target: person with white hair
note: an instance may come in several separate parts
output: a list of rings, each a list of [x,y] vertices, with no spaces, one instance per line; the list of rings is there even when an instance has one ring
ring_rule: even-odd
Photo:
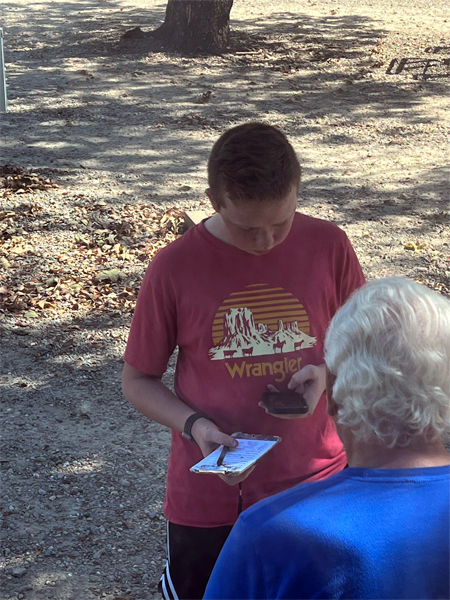
[[[442,440],[450,428],[450,301],[424,286],[402,278],[393,277],[369,282],[356,291],[332,319],[325,340],[328,410],[346,450],[349,468],[322,481],[302,484],[258,503],[244,512],[234,527],[219,557],[206,590],[205,599],[286,599],[309,598],[376,599],[448,599],[450,595],[449,553],[450,539],[450,455]]]

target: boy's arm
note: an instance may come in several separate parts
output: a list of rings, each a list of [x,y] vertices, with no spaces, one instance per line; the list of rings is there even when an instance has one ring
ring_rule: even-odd
[[[148,418],[177,431],[183,431],[184,424],[188,417],[195,412],[175,395],[159,378],[151,376],[133,367],[125,362],[122,375],[122,390],[125,397],[135,408]]]
[[[196,412],[181,400],[158,378],[147,374],[133,367],[125,362],[122,377],[122,390],[125,397],[134,407],[147,417],[176,431],[182,432],[187,418]],[[214,422],[202,417],[193,424],[191,434],[200,448],[205,457],[222,444],[228,446],[235,447],[239,444],[234,438],[222,432]],[[219,476],[230,485],[235,485],[247,477],[253,469],[252,467],[239,476]]]

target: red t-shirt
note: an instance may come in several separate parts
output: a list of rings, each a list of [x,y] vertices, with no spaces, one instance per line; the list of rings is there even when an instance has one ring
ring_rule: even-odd
[[[326,412],[326,399],[324,394],[312,416],[304,419],[286,420],[267,415],[258,403],[269,382],[279,389],[286,389],[292,375],[307,364],[323,364],[323,343],[327,327],[333,315],[353,291],[364,283],[364,277],[357,258],[345,233],[334,224],[297,213],[290,232],[285,241],[264,255],[257,256],[247,253],[212,236],[201,222],[159,253],[149,266],[141,287],[125,354],[125,362],[152,376],[162,376],[173,351],[178,345],[179,352],[175,376],[175,391],[179,398],[196,411],[205,412],[226,433],[240,432],[281,436],[282,441],[262,459],[254,471],[242,484],[244,508],[263,498],[284,490],[304,481],[320,480],[341,470],[346,465],[346,457],[332,421]],[[190,473],[188,469],[202,458],[200,448],[173,431],[164,508],[167,520],[187,526],[211,527],[232,524],[237,518],[238,486],[230,487],[217,476]]]

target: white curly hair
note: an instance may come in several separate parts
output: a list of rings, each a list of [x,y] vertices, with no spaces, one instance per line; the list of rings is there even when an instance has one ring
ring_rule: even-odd
[[[370,281],[354,293],[335,315],[328,329],[325,341],[325,362],[330,372],[337,377],[333,385],[333,399],[338,407],[337,422],[350,428],[357,439],[371,439],[375,436],[387,447],[406,446],[417,436],[423,436],[431,442],[450,431],[450,300],[424,286],[400,277],[390,277],[383,279]]]

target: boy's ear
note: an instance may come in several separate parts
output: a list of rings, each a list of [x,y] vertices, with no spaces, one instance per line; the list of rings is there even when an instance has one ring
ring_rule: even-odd
[[[327,412],[329,416],[333,417],[337,416],[338,412],[338,406],[334,400],[332,392],[333,392],[333,385],[337,377],[329,371],[326,365],[326,386],[327,408]]]
[[[213,208],[216,212],[219,212],[219,206],[212,196],[211,189],[209,188],[208,187],[205,191],[205,192],[209,199]]]

